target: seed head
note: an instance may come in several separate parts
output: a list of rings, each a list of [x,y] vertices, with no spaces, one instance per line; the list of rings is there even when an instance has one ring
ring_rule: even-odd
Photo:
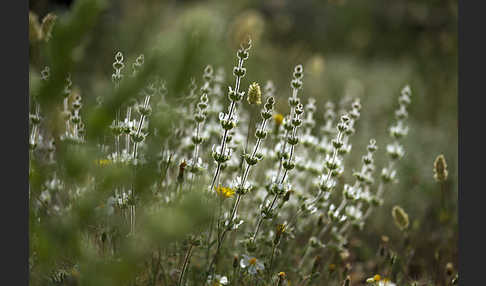
[[[440,154],[442,155],[437,156],[437,157],[434,162],[433,173],[434,171],[434,179],[438,182],[442,182],[446,181],[448,176],[447,165],[444,155]]]
[[[448,276],[452,276],[454,269],[454,267],[452,263],[450,262],[449,261],[446,265],[446,273]]]
[[[398,206],[394,206],[392,210],[392,215],[395,223],[399,229],[403,231],[404,230],[408,228],[409,224],[409,219],[407,214],[402,208]]]
[[[260,87],[258,83],[254,82],[249,86],[248,93],[248,95],[247,100],[249,104],[255,104],[259,105],[263,102],[261,100],[262,96]]]
[[[57,16],[51,13],[48,13],[43,19],[40,27],[42,32],[43,40],[48,41],[50,40],[51,36],[52,29],[54,25],[57,18]]]

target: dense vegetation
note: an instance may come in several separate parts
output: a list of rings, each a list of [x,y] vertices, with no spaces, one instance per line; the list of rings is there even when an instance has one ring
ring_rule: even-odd
[[[368,285],[457,285],[457,55],[455,1],[400,1],[385,5],[382,1],[226,1],[195,3],[191,1],[148,2],[77,0],[66,11],[39,0],[29,14],[30,69],[29,130],[30,281],[32,285]]]

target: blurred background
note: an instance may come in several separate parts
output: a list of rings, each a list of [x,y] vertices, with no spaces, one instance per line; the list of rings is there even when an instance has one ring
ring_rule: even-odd
[[[199,79],[205,65],[210,64],[216,68],[221,67],[228,73],[235,63],[234,54],[241,41],[250,33],[253,43],[244,86],[255,80],[263,84],[267,79],[275,82],[277,90],[277,110],[286,113],[291,71],[296,64],[303,64],[305,73],[303,95],[304,102],[312,96],[317,100],[317,120],[323,120],[324,106],[327,101],[338,103],[348,96],[359,96],[363,107],[353,144],[353,160],[359,160],[360,152],[371,137],[375,137],[382,152],[389,141],[387,128],[392,122],[401,88],[408,83],[412,89],[412,104],[410,108],[410,131],[404,142],[406,153],[398,169],[399,183],[387,190],[385,207],[378,211],[357,244],[367,243],[372,251],[377,250],[380,234],[392,237],[401,235],[391,221],[390,208],[397,203],[409,213],[412,231],[423,235],[415,241],[420,265],[438,258],[457,262],[457,174],[458,152],[457,87],[458,48],[457,41],[457,0],[307,0],[201,1],[107,0],[89,35],[83,39],[81,47],[76,51],[74,78],[88,101],[99,95],[104,86],[111,84],[112,65],[115,53],[120,49],[131,63],[141,53],[149,53],[153,50],[185,51],[188,44],[184,39],[205,39],[191,42],[195,51],[188,60],[177,52],[159,63],[162,73],[185,72],[180,85],[169,88],[169,96],[176,98],[186,89],[192,76]],[[447,182],[449,214],[440,214],[441,189],[433,179],[432,169],[434,160],[438,154],[444,154],[449,167],[449,178]],[[71,10],[76,1],[59,1],[35,0],[29,2],[29,8],[41,18],[49,11],[61,16]],[[31,55],[31,69],[40,71],[46,62]],[[384,156],[376,162],[381,166]]]

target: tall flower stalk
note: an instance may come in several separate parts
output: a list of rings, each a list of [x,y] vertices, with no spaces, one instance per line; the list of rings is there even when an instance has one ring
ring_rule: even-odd
[[[296,145],[298,144],[299,140],[297,133],[298,128],[302,125],[301,115],[303,114],[304,110],[303,106],[300,102],[298,95],[298,91],[302,89],[303,69],[302,65],[298,65],[294,69],[293,78],[291,82],[292,94],[289,98],[290,112],[290,124],[292,127],[291,131],[286,133],[285,142],[283,145],[282,153],[280,158],[278,171],[273,183],[270,187],[270,192],[274,195],[270,204],[266,206],[266,202],[263,203],[263,207],[252,238],[252,242],[254,242],[257,236],[264,219],[273,217],[274,206],[279,196],[282,196],[285,192],[284,187],[284,183],[288,173],[295,167],[294,154]],[[290,150],[286,152],[287,143],[290,145]],[[282,166],[284,171],[281,177],[280,177]]]
[[[207,110],[209,106],[209,102],[208,95],[211,90],[210,86],[213,78],[213,69],[209,64],[204,70],[203,79],[205,80],[201,89],[202,94],[199,101],[196,106],[196,110],[194,116],[195,128],[193,136],[191,138],[194,145],[194,150],[192,158],[190,162],[190,170],[192,174],[191,182],[191,186],[194,179],[195,174],[202,169],[199,156],[199,151],[201,145],[205,140],[202,135],[202,131],[205,122],[207,118]],[[190,92],[193,92],[192,88]]]
[[[396,182],[396,176],[395,163],[405,155],[404,147],[401,145],[400,140],[405,137],[408,133],[409,128],[408,127],[406,121],[408,117],[408,113],[407,109],[411,102],[411,88],[407,85],[401,90],[401,94],[398,99],[399,107],[395,111],[395,124],[390,127],[389,132],[393,141],[386,146],[386,151],[389,158],[388,165],[382,169],[381,176],[381,180],[375,195],[376,204],[370,204],[362,219],[363,223],[368,218],[376,205],[380,205],[383,198],[385,187],[388,184],[392,182]]]
[[[230,104],[228,108],[228,113],[221,112],[219,116],[221,126],[224,130],[220,145],[217,149],[213,147],[212,155],[217,164],[213,178],[210,185],[210,191],[214,189],[215,184],[220,174],[222,164],[226,162],[230,159],[232,153],[231,149],[227,149],[227,142],[229,131],[235,127],[237,123],[237,104],[241,101],[244,96],[245,92],[240,90],[241,79],[246,75],[246,68],[243,67],[244,61],[248,59],[251,46],[251,40],[249,40],[247,46],[241,46],[237,53],[238,65],[234,67],[233,74],[235,77],[235,84],[234,89],[229,87],[228,97],[230,101]]]
[[[268,121],[273,117],[273,109],[275,102],[274,98],[272,96],[268,96],[265,104],[261,112],[262,121],[255,133],[257,140],[251,153],[252,154],[245,154],[244,159],[246,163],[246,167],[243,174],[243,177],[238,177],[235,181],[237,198],[234,203],[228,220],[224,229],[218,239],[216,253],[210,265],[209,270],[215,262],[218,256],[226,235],[228,231],[232,230],[234,227],[234,221],[237,215],[238,208],[242,197],[250,191],[252,187],[247,181],[251,168],[257,164],[263,157],[259,150],[263,140],[266,138],[268,133],[266,129]]]

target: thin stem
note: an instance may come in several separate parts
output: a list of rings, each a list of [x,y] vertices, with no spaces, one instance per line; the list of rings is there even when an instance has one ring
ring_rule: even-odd
[[[195,143],[195,148],[192,163],[193,164],[192,168],[196,168],[194,167],[196,166],[198,161],[199,143],[197,143],[196,145]],[[189,190],[192,191],[193,184],[195,177],[195,175],[193,171],[191,174],[190,186]],[[199,121],[196,125],[196,138],[199,138],[200,129],[200,125]]]
[[[309,247],[309,243],[308,242],[304,251],[304,255],[303,256],[299,262],[298,267],[298,269],[301,269],[308,256],[310,253]]]
[[[234,285],[237,285],[238,279],[237,281],[238,271],[239,268],[238,267],[234,267],[232,279],[234,281]]]
[[[115,138],[115,147],[116,157],[118,160],[120,152],[119,150],[120,148],[119,146],[120,144],[119,135],[116,135]],[[119,126],[119,110],[117,110],[115,118],[115,128],[118,128]]]
[[[140,133],[146,116],[142,114],[140,119],[136,134],[137,137]],[[135,160],[137,156],[137,152],[138,142],[135,142],[134,145],[133,157]],[[149,103],[150,97],[148,96],[146,96],[144,104],[144,107],[147,108]]]
[[[179,279],[178,285],[181,286],[183,281],[183,278],[187,268],[187,266],[189,262],[190,257],[193,246],[192,243],[189,247],[189,249],[187,250],[183,266]]]
[[[130,148],[130,135],[129,133],[125,135],[125,146],[127,154],[129,154]],[[126,114],[127,123],[130,123],[131,117],[131,107],[128,107],[127,110],[127,116]]]
[[[229,130],[225,129],[221,144],[220,156],[221,155],[225,154],[226,143],[228,132]],[[221,166],[221,162],[217,162],[217,168],[214,175],[211,185],[210,190],[212,190],[217,179],[220,174]],[[228,120],[231,120],[234,112],[236,108],[236,101],[231,101],[231,102],[228,115]],[[236,76],[235,83],[235,93],[239,95],[239,90],[241,81],[241,77],[240,76]],[[243,59],[239,59],[238,64],[238,68],[242,68],[244,60]]]
[[[272,254],[271,254],[269,266],[268,271],[268,278],[270,278],[272,272],[273,264],[273,260],[277,245],[278,244],[274,244],[272,248]]]
[[[257,225],[256,229],[252,238],[252,242],[254,242],[259,231],[261,225],[263,221],[263,216],[261,215],[257,224]],[[278,193],[277,195],[276,193],[273,199],[269,208],[272,209],[278,197]]]

